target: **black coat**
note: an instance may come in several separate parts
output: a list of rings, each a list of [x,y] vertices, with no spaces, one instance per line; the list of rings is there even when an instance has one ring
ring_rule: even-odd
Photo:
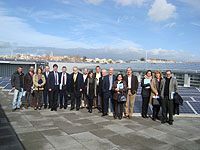
[[[131,82],[131,92],[132,94],[136,94],[138,87],[138,81],[137,76],[132,75]],[[127,74],[124,78],[124,79],[126,83],[128,88],[128,78]]]
[[[19,75],[18,71],[17,71],[13,73],[11,77],[11,84],[13,88],[14,86],[17,90],[21,90],[19,89],[24,88],[24,74],[23,73],[21,74],[22,80],[21,82],[20,79],[20,73]]]
[[[86,86],[85,85],[86,89],[86,95],[92,97],[96,96],[95,95],[95,80],[96,79],[92,78],[93,80],[91,84],[89,80],[91,79],[89,78],[87,78],[85,82]]]
[[[48,86],[49,88],[49,84],[48,80],[50,72],[49,73],[47,78],[46,73],[45,71],[44,74],[46,82],[44,86],[44,90],[48,90],[49,89]]]
[[[179,115],[179,105],[183,105],[183,100],[181,96],[176,92],[175,91],[173,99],[174,101],[174,108],[173,112],[174,110],[173,114],[175,115],[175,114]]]
[[[147,88],[145,87],[150,87],[150,84],[144,84],[144,77],[141,82],[142,91],[141,92],[142,97],[150,97],[151,92],[151,88]]]
[[[99,79],[99,91],[98,91],[100,96],[102,97],[103,95],[102,86],[103,82],[103,78],[101,76]]]
[[[183,100],[181,96],[176,92],[175,94],[174,92],[174,98],[173,96],[174,102],[174,103],[179,105],[183,105]]]
[[[27,73],[24,78],[24,90],[28,92],[32,91],[31,90],[32,85],[33,87],[33,77],[29,74],[31,73]]]
[[[109,90],[110,84],[109,79],[109,75],[106,75],[103,80],[102,87],[102,93],[105,94],[111,92]],[[113,84],[116,78],[115,74],[114,76],[113,74]],[[111,90],[112,90],[112,89],[111,88]]]
[[[65,90],[69,91],[70,85],[70,74],[66,73],[67,78],[66,85],[62,88]],[[59,84],[61,84],[62,78],[61,80],[62,75],[62,71],[60,74],[59,72]]]
[[[47,82],[48,86],[48,89],[50,89],[54,90],[55,88],[55,80],[54,71],[52,71],[49,73],[48,80],[48,84]],[[59,72],[58,73],[58,78],[59,81]],[[59,83],[57,84],[59,84],[60,81],[57,82]]]
[[[83,74],[79,73],[78,73],[76,78],[76,82],[74,82],[73,76],[74,78],[74,74],[73,72],[70,76],[70,89],[69,89],[71,93],[77,92],[75,93],[79,96],[81,96],[82,92],[79,90],[82,89],[83,91],[84,87]]]

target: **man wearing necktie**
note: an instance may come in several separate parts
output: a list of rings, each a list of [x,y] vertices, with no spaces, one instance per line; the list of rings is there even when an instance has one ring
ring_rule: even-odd
[[[83,86],[83,74],[82,74],[78,72],[78,68],[77,67],[73,67],[73,73],[71,74],[70,81],[70,85],[71,101],[71,109],[69,110],[73,110],[75,107],[75,102],[76,104],[76,109],[78,112],[80,108],[81,94],[82,96]]]
[[[69,83],[70,79],[69,78],[69,73],[68,75],[66,66],[63,66],[62,69],[62,74],[61,72],[59,76],[60,86],[60,109],[62,109],[63,107],[63,98],[64,96],[64,109],[67,109],[68,96],[69,92]]]
[[[49,87],[50,96],[51,106],[52,104],[51,108],[51,111],[57,111],[57,103],[58,99],[59,87],[59,72],[57,71],[58,67],[57,63],[56,65],[55,63],[53,66],[53,71],[49,73],[48,82],[49,85],[48,89]]]
[[[48,108],[47,107],[47,104],[49,103],[49,105],[48,109],[52,108],[51,107],[50,97],[49,92],[50,94],[48,87],[49,86],[47,81],[46,84],[44,86],[43,96],[44,100],[44,109]],[[48,65],[46,66],[45,67],[45,73],[44,71],[45,80],[48,81],[50,67]],[[48,103],[47,102],[47,96],[48,98]]]

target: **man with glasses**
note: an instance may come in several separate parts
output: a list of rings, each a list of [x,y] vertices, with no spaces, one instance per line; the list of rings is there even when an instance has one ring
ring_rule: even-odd
[[[172,77],[171,70],[167,70],[166,72],[166,76],[161,82],[161,87],[160,85],[161,90],[162,106],[162,122],[160,123],[166,123],[167,121],[167,116],[169,112],[169,125],[173,125],[173,106],[174,108],[173,96],[175,92],[178,92],[178,86],[176,78]]]

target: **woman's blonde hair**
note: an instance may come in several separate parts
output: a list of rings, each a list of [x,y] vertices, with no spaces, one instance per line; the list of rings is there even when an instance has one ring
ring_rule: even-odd
[[[154,72],[154,78],[156,78],[156,74],[160,74],[161,79],[163,76],[161,72],[161,71],[158,70]]]

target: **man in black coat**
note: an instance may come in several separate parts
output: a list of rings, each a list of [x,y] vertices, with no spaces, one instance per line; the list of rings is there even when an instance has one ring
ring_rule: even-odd
[[[99,79],[99,91],[98,91],[100,98],[100,104],[99,109],[99,113],[103,111],[103,95],[102,86],[104,78],[105,77],[107,73],[105,69],[102,70],[102,75]]]
[[[115,110],[113,109],[114,103],[112,97],[113,97],[112,86],[116,78],[114,74],[113,76],[114,70],[115,69],[111,68],[109,70],[109,75],[106,75],[103,80],[102,86],[103,102],[103,110],[102,114],[103,112],[102,116],[104,116],[108,115],[109,99],[111,102],[112,107],[111,105],[112,110]]]
[[[23,108],[28,109],[29,105],[29,96],[30,98],[30,104],[32,108],[34,104],[33,103],[34,98],[33,85],[33,80],[34,70],[34,66],[30,66],[29,68],[29,72],[27,73],[26,74],[24,78],[24,90],[26,91],[25,100],[25,107]]]
[[[48,109],[52,108],[51,107],[50,94],[48,86],[49,87],[48,83],[49,84],[47,81],[44,86],[43,96],[44,100],[44,109],[48,108],[47,107],[47,105],[49,103]],[[46,66],[45,67],[45,73],[44,71],[45,80],[48,81],[48,79],[50,71],[50,67],[48,65]],[[47,102],[47,96],[48,98],[48,103]]]
[[[58,67],[57,63],[56,65],[55,63],[53,66],[53,71],[49,73],[48,82],[48,87],[50,94],[51,107],[51,111],[57,111],[57,103],[58,99],[59,87],[59,72],[57,71]]]
[[[84,86],[83,83],[83,76],[82,74],[78,72],[78,68],[77,67],[73,67],[73,73],[71,74],[70,81],[70,85],[71,101],[71,109],[69,110],[73,110],[75,107],[75,102],[76,104],[76,110],[79,111],[80,107],[81,96],[83,91]]]
[[[59,75],[60,87],[60,109],[62,109],[63,107],[63,98],[64,96],[64,109],[67,109],[68,97],[69,92],[70,76],[67,72],[67,70],[66,66],[64,66],[62,67],[62,71]]]
[[[24,74],[22,72],[23,68],[20,66],[19,66],[16,72],[13,73],[11,77],[11,84],[14,91],[14,93],[12,105],[12,111],[15,111],[17,109],[21,109],[22,111],[21,105],[20,107],[21,103],[21,101],[24,85]]]

